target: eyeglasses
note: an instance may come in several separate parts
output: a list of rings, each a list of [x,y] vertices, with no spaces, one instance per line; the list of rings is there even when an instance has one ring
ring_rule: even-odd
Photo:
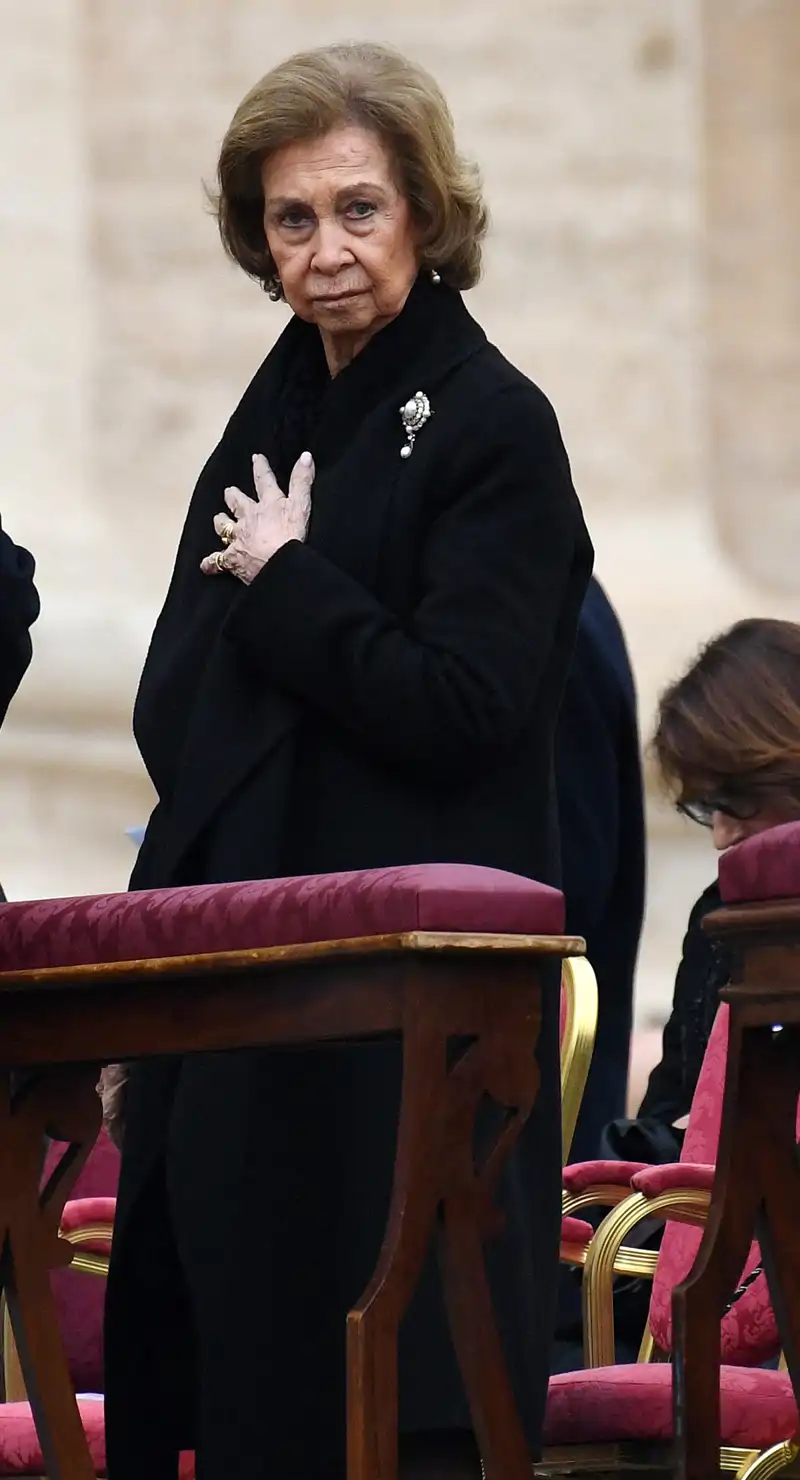
[[[691,820],[707,828],[713,827],[714,813],[720,813],[727,817],[742,822],[752,820],[759,812],[763,804],[762,800],[752,797],[723,795],[677,802],[677,810]]]

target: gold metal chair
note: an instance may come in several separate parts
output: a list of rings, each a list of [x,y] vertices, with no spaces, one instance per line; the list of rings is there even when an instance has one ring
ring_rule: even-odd
[[[561,1030],[560,1047],[562,1115],[562,1140],[563,1164],[567,1162],[590,1067],[594,1047],[598,1013],[598,993],[596,976],[586,957],[568,957],[562,964],[561,989]]]
[[[584,1265],[583,1292],[586,1368],[614,1366],[613,1280],[620,1271],[652,1278],[659,1255],[652,1252],[625,1248],[624,1240],[641,1221],[658,1217],[698,1226],[705,1225],[711,1194],[703,1189],[686,1187],[649,1197],[639,1192],[629,1192],[605,1217],[585,1250],[566,1251],[566,1262]],[[672,1474],[671,1444],[663,1442],[623,1442],[563,1445],[546,1449],[542,1460],[534,1468],[534,1475],[544,1477],[595,1475],[630,1471]],[[800,1436],[761,1450],[723,1446],[720,1451],[720,1470],[731,1473],[738,1480],[767,1480],[779,1474],[793,1480],[800,1476]],[[609,1201],[610,1188],[590,1188],[570,1200],[570,1212]],[[648,1323],[638,1357],[639,1363],[657,1361],[670,1363],[670,1355],[656,1347]]]

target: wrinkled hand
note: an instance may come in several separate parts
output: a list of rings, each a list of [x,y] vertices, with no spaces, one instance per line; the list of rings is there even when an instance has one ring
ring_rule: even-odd
[[[293,540],[305,541],[311,510],[311,494],[315,473],[313,460],[310,453],[303,453],[293,469],[287,495],[282,492],[265,457],[258,453],[252,458],[256,498],[251,498],[236,487],[226,488],[223,498],[234,519],[222,513],[215,516],[214,527],[225,548],[208,556],[201,562],[201,569],[206,575],[232,574],[248,586],[279,548]]]
[[[126,1065],[109,1065],[102,1070],[97,1089],[102,1102],[104,1126],[116,1148],[121,1149],[124,1129],[128,1074]]]

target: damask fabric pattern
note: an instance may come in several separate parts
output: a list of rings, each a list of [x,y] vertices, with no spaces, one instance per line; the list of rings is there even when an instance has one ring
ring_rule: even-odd
[[[209,885],[6,904],[0,911],[0,971],[125,961],[316,942],[418,930],[466,932],[560,934],[564,926],[564,898],[557,890],[517,875],[479,866],[433,864],[219,885]]]
[[[0,1477],[23,1476],[44,1476],[44,1462],[29,1403],[0,1404]],[[104,1409],[103,1399],[83,1397],[77,1401],[94,1468],[98,1476],[106,1476]],[[195,1480],[195,1463],[193,1454],[185,1453],[180,1456],[178,1480]],[[143,1423],[147,1415],[142,1415]]]
[[[41,1476],[45,1474],[43,1457],[29,1404],[23,1402],[0,1405],[0,1476]],[[93,1464],[98,1475],[105,1475],[105,1443],[103,1402],[93,1399],[80,1399],[78,1405]]]
[[[728,1036],[728,1008],[724,1003],[718,1011],[693,1100],[681,1160],[694,1165],[713,1164],[716,1160],[720,1131]],[[761,1274],[723,1317],[721,1332],[723,1362],[753,1366],[765,1362],[778,1354],[780,1343],[765,1276]],[[650,1306],[650,1326],[657,1344],[665,1350],[671,1349],[672,1331],[672,1290],[690,1274],[702,1237],[702,1229],[670,1221],[665,1228]],[[762,1261],[758,1244],[753,1242],[743,1273],[743,1279]]]
[[[551,1378],[544,1437],[546,1445],[614,1442],[628,1440],[668,1440],[672,1435],[672,1367],[664,1363],[625,1365],[565,1373]],[[800,1422],[789,1375],[781,1372],[729,1366],[721,1368],[721,1440],[724,1445],[758,1449],[792,1438]]]
[[[767,830],[742,842],[721,855],[719,862],[719,888],[724,904],[764,901],[800,896],[800,822],[790,822]]]

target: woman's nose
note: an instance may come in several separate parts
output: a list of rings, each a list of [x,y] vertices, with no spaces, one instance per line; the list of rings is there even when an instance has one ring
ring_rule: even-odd
[[[312,268],[326,275],[334,275],[345,267],[352,265],[354,259],[344,229],[335,221],[320,221],[311,264]]]
[[[744,826],[741,821],[722,812],[716,810],[712,815],[712,836],[714,847],[721,852],[742,840],[746,835]]]

